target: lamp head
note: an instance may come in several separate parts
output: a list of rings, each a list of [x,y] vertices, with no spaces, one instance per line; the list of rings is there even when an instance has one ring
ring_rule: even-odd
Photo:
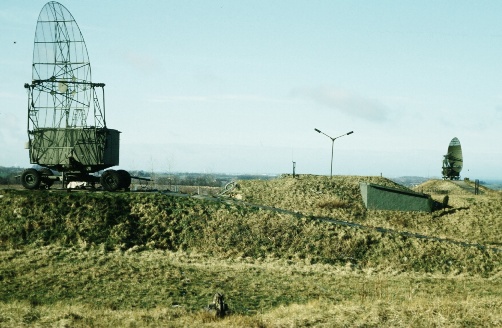
[[[346,134],[349,135],[353,133],[353,131],[351,131]]]
[[[314,130],[319,133],[321,133],[321,131],[319,129],[315,128]]]

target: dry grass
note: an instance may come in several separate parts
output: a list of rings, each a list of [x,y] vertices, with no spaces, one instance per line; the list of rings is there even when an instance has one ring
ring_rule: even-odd
[[[486,279],[465,275],[456,275],[401,273],[376,273],[369,270],[359,270],[349,265],[341,267],[269,258],[259,260],[248,258],[216,258],[201,254],[190,254],[183,252],[149,251],[106,252],[102,249],[72,249],[57,247],[46,247],[35,250],[2,252],[3,261],[10,257],[11,265],[19,266],[18,276],[7,279],[12,288],[22,289],[15,299],[0,301],[0,322],[3,327],[36,326],[96,327],[191,326],[222,327],[299,327],[310,326],[339,327],[356,326],[423,327],[496,326],[502,324],[501,278],[497,277]],[[222,291],[233,314],[223,319],[215,318],[204,310],[214,291]],[[8,288],[3,284],[0,290],[4,296]]]
[[[393,182],[380,177],[333,177],[302,176],[298,179],[287,177],[269,181],[241,181],[232,194],[246,201],[303,213],[304,217],[237,204],[144,193],[56,193],[0,190],[0,327],[42,326],[75,327],[183,327],[192,326],[215,327],[432,327],[496,327],[502,325],[502,253],[468,246],[371,230],[371,226],[499,247],[502,233],[502,195],[486,189],[482,195],[475,195],[449,182],[431,182],[418,188],[438,191],[431,195],[439,200],[448,192],[451,208],[430,214],[365,210],[357,184],[362,181],[397,187]],[[232,312],[227,318],[216,318],[204,310],[216,291],[223,292]],[[367,229],[336,225],[323,221],[312,220],[308,216],[336,218],[364,225]]]
[[[501,245],[500,239],[502,235],[502,193],[481,187],[482,195],[475,195],[469,190],[464,189],[453,182],[440,180],[431,180],[415,188],[417,191],[430,193],[433,199],[441,203],[445,195],[449,196],[449,208],[432,213],[365,210],[359,188],[359,182],[373,183],[396,188],[404,188],[387,179],[379,177],[345,176],[335,176],[331,179],[326,177],[305,175],[295,179],[290,176],[270,181],[260,181],[256,180],[239,182],[239,188],[233,193],[244,200],[252,203],[261,204],[298,211],[306,215],[335,218],[372,226],[410,232],[497,247]],[[474,188],[472,182],[466,182],[470,187]]]

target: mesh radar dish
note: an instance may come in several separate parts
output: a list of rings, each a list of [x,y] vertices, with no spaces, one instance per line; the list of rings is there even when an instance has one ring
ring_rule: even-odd
[[[462,169],[463,165],[463,159],[461,146],[460,142],[458,138],[454,137],[450,142],[448,147],[447,154],[444,156],[442,170],[443,179],[456,180],[460,180],[460,173]]]
[[[39,15],[35,32],[31,84],[25,84],[28,94],[28,144],[30,163],[45,168],[40,170],[30,169],[23,171],[22,180],[23,186],[28,189],[35,189],[41,186],[50,187],[54,180],[51,170],[62,172],[64,187],[66,182],[79,181],[91,183],[99,182],[105,190],[115,190],[121,187],[128,188],[130,183],[130,175],[122,170],[117,171],[111,170],[105,171],[100,178],[91,174],[119,164],[119,131],[107,128],[105,119],[104,94],[104,83],[92,83],[91,67],[85,42],[77,22],[67,9],[59,3],[53,1],[45,4]]]

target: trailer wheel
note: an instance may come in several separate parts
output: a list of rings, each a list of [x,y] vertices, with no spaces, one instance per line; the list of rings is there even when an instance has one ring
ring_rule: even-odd
[[[118,173],[120,180],[120,187],[118,188],[123,188],[127,190],[130,186],[131,182],[131,177],[128,171],[122,170],[117,170],[116,172]]]
[[[32,190],[34,189],[38,189],[40,186],[41,181],[41,177],[38,171],[34,169],[31,168],[29,169],[24,170],[21,176],[21,182],[24,188]]]
[[[114,170],[107,170],[102,174],[100,178],[100,182],[103,188],[107,191],[115,191],[120,188],[121,183],[120,180],[120,175]]]

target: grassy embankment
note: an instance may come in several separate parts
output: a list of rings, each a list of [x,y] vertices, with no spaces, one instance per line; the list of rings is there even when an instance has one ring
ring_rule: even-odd
[[[335,225],[310,219],[308,215],[337,218],[370,226],[383,226],[396,230],[414,231],[434,236],[495,246],[500,238],[501,220],[496,211],[502,204],[500,193],[486,191],[481,197],[454,191],[449,194],[452,208],[431,214],[365,211],[358,193],[358,181],[393,184],[382,178],[344,177],[329,178],[304,176],[299,179],[285,178],[269,181],[241,181],[233,194],[244,201],[287,209],[307,215],[303,217],[236,204],[170,196],[160,194],[0,191],[0,325],[14,327],[22,325],[113,326],[187,326],[191,325],[260,327],[321,325],[330,326],[495,326],[502,323],[501,252],[424,239],[409,238],[398,234]],[[203,310],[216,290],[223,292],[232,311],[229,317],[217,320]],[[444,194],[439,188],[438,197]]]

